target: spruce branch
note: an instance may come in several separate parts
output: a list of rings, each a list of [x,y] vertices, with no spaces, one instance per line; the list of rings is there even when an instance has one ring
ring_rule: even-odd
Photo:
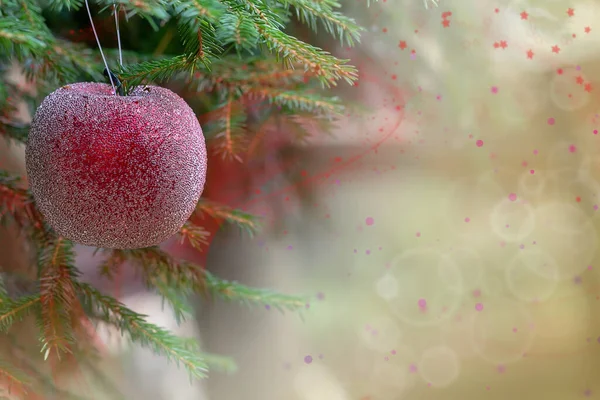
[[[178,25],[179,34],[181,38],[188,65],[192,67],[192,73],[196,69],[199,62],[207,68],[209,68],[212,61],[215,57],[223,51],[222,47],[216,37],[216,29],[207,19],[192,19],[184,23],[180,21]]]
[[[247,134],[246,121],[247,117],[245,107],[234,99],[233,95],[229,94],[224,102],[219,105],[216,112],[212,112],[216,119],[207,124],[206,131],[211,133],[214,144],[215,151],[225,159],[234,159],[242,163],[241,153],[246,149]]]
[[[132,341],[163,355],[178,365],[183,365],[193,378],[205,378],[207,370],[207,365],[197,352],[190,350],[187,341],[174,335],[167,330],[146,321],[144,315],[134,312],[112,297],[103,295],[89,284],[78,282],[77,289],[84,303],[91,307],[96,306],[102,314],[102,319],[112,324],[121,330],[122,334],[127,334]]]
[[[204,1],[198,0],[177,0],[172,3],[176,14],[183,24],[187,24],[191,25],[195,24],[198,19],[205,19],[212,23],[217,23],[225,12],[227,8],[217,0],[208,0]]]
[[[0,59],[14,56],[18,60],[22,60],[35,54],[44,51],[47,47],[44,39],[48,37],[47,33],[34,27],[26,21],[20,20],[12,15],[0,17]]]
[[[43,341],[42,351],[46,360],[53,351],[60,357],[61,353],[71,353],[70,347],[75,343],[72,322],[72,313],[77,301],[75,285],[79,273],[74,266],[74,260],[73,243],[63,238],[57,237],[52,239],[40,253],[38,263],[38,268],[40,272],[40,295],[42,308],[39,322],[43,330],[42,343]]]
[[[59,12],[65,10],[65,9],[69,11],[72,10],[77,10],[83,6],[83,0],[47,0],[46,4],[47,4],[48,8],[54,11]]]
[[[198,251],[202,251],[205,246],[209,244],[208,239],[210,237],[210,233],[200,226],[194,224],[188,221],[183,226],[179,231],[180,241],[182,244],[186,241],[189,242],[192,247]]]
[[[41,300],[39,294],[29,296],[24,296],[14,300],[4,297],[0,303],[0,331],[7,332],[16,321],[21,321],[31,314],[31,313],[39,311]]]
[[[238,226],[243,231],[252,237],[259,229],[260,227],[256,217],[241,210],[236,209],[217,203],[209,201],[205,199],[201,199],[196,208],[196,213],[201,214],[205,214],[213,218],[218,221],[223,221]]]
[[[241,0],[248,12],[253,15],[254,23],[258,31],[262,36],[268,48],[283,58],[287,65],[291,67],[295,61],[303,65],[305,69],[314,72],[324,86],[328,87],[336,84],[336,80],[343,79],[352,84],[358,75],[355,68],[346,64],[349,60],[341,60],[321,49],[303,42],[294,37],[287,34],[282,31],[283,24],[279,21],[279,16],[270,10],[268,6],[260,0]],[[224,0],[232,4],[235,0]]]
[[[300,297],[280,294],[269,290],[251,288],[236,282],[220,279],[197,265],[186,261],[178,261],[157,247],[127,250],[123,251],[127,259],[143,270],[147,284],[151,287],[163,286],[172,288],[185,294],[190,293],[211,293],[215,296],[227,300],[256,305],[271,306],[280,310],[286,309],[292,311],[298,310],[306,305],[306,301]]]
[[[250,97],[265,99],[271,103],[291,110],[295,112],[296,110],[314,113],[329,114],[341,114],[344,109],[339,98],[335,97],[324,97],[311,93],[304,93],[296,91],[287,91],[279,89],[266,87],[262,88],[257,87],[249,90],[248,95]]]
[[[211,370],[223,372],[231,374],[237,371],[238,367],[235,361],[230,357],[223,356],[209,353],[202,352],[201,354],[204,359]]]
[[[301,21],[309,26],[313,31],[317,32],[318,28],[318,22],[320,22],[327,32],[334,37],[340,40],[342,46],[354,46],[360,39],[360,34],[364,29],[356,23],[354,19],[348,17],[338,12],[334,11],[335,8],[339,8],[340,4],[334,1],[328,0],[284,0],[286,4],[295,8],[297,18]]]
[[[0,384],[6,391],[8,395],[26,396],[33,388],[33,383],[30,376],[25,372],[3,360],[0,360]]]
[[[237,13],[228,13],[221,18],[216,34],[216,38],[224,45],[233,44],[238,51],[245,50],[252,50],[257,46],[260,36],[255,24],[251,18],[238,11]]]
[[[145,81],[164,81],[168,79],[174,74],[183,70],[192,70],[193,64],[189,62],[187,55],[180,55],[174,57],[151,61],[147,61],[136,64],[123,67],[119,73],[119,77],[123,83],[130,90]]]
[[[181,324],[181,322],[185,321],[188,316],[193,315],[193,308],[189,302],[189,297],[192,293],[190,289],[186,287],[173,287],[160,280],[154,280],[153,283],[157,291],[162,297],[163,303],[162,305],[164,310],[164,305],[165,301],[169,303],[174,314],[177,324]]]
[[[246,286],[234,281],[230,281],[219,278],[206,271],[205,272],[206,285],[210,291],[214,295],[228,301],[238,301],[247,305],[260,305],[273,307],[282,312],[285,310],[292,311],[298,311],[307,305],[306,301],[300,297],[281,294],[269,290],[252,288]]]
[[[42,228],[42,218],[35,206],[34,201],[30,193],[21,187],[21,179],[8,173],[0,169],[0,223],[8,216],[14,220],[20,228],[32,227],[36,229]]]

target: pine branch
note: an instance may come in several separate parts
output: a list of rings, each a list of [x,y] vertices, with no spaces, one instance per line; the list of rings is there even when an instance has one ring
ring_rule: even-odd
[[[226,56],[212,62],[210,69],[199,67],[194,75],[186,80],[187,87],[192,91],[201,92],[215,92],[220,93],[224,92],[236,96],[242,96],[249,88],[258,87],[290,87],[294,85],[306,84],[306,79],[312,75],[302,69],[290,68],[285,68],[273,57],[258,56],[245,59],[244,67],[240,69],[238,56]],[[301,67],[299,64],[293,67]]]
[[[193,248],[199,251],[203,251],[204,247],[208,245],[208,238],[210,237],[210,233],[200,226],[195,225],[188,221],[188,222],[183,225],[179,232],[180,240],[182,244],[187,240]]]
[[[285,0],[286,5],[290,5],[295,8],[298,19],[309,26],[313,31],[317,32],[318,28],[317,21],[321,23],[329,34],[340,40],[342,46],[354,46],[360,39],[360,35],[363,30],[353,19],[333,10],[335,8],[339,8],[340,4],[334,1],[328,0]]]
[[[189,297],[192,293],[190,289],[186,287],[172,287],[168,285],[163,281],[154,279],[153,284],[159,294],[162,296],[163,301],[162,305],[164,309],[164,302],[167,301],[170,305],[174,313],[175,318],[178,325],[185,321],[187,317],[194,314],[193,308],[189,302]]]
[[[247,138],[246,119],[247,119],[245,107],[239,102],[234,100],[233,95],[230,94],[223,103],[221,103],[213,113],[217,119],[206,125],[206,132],[211,134],[214,148],[217,153],[225,159],[234,159],[241,163],[242,160],[240,155],[246,147]]]
[[[185,344],[190,350],[199,351],[202,357],[208,365],[210,369],[227,373],[233,373],[237,371],[237,366],[235,361],[230,357],[203,352],[202,352],[197,340],[193,338],[185,338]]]
[[[216,38],[224,45],[233,44],[237,51],[248,50],[254,49],[258,44],[260,35],[256,26],[250,17],[240,12],[225,14],[219,22],[216,34]]]
[[[40,273],[40,294],[42,307],[40,323],[43,329],[43,344],[42,351],[46,360],[52,351],[60,357],[60,353],[71,353],[70,346],[74,344],[75,340],[73,335],[72,314],[77,299],[75,289],[75,283],[79,273],[74,266],[73,244],[64,238],[58,237],[51,241],[42,251],[39,257],[38,266]]]
[[[302,308],[306,303],[303,299],[295,296],[283,295],[267,290],[251,288],[235,282],[223,280],[213,275],[199,266],[185,261],[178,261],[157,247],[123,251],[128,260],[134,263],[144,271],[145,279],[150,287],[164,286],[172,288],[185,294],[190,293],[211,293],[226,300],[235,300],[247,304],[269,305],[281,310],[286,309],[292,311]]]
[[[270,88],[257,88],[249,89],[248,96],[252,98],[260,98],[268,100],[272,104],[273,104],[296,111],[296,110],[315,113],[328,114],[341,114],[344,109],[339,98],[333,97],[326,98],[310,93],[303,93],[296,91],[285,91],[280,89]]]
[[[105,261],[100,264],[98,268],[100,275],[109,278],[111,280],[125,262],[127,257],[126,256],[125,251],[117,249],[112,249],[109,251],[109,257]]]
[[[10,15],[0,18],[0,59],[13,56],[20,60],[38,53],[44,51],[47,47],[44,39],[48,38],[46,32],[36,29],[27,22]]]
[[[218,23],[227,9],[218,0],[208,0],[204,1],[198,0],[176,0],[172,2],[176,14],[183,24],[187,24],[194,25],[198,19],[205,19],[212,23]]]
[[[235,361],[230,357],[207,353],[202,352],[201,355],[208,365],[210,369],[231,374],[235,373],[237,371],[238,367]]]
[[[145,81],[163,81],[167,80],[176,73],[185,70],[191,71],[195,66],[189,62],[187,55],[181,55],[170,58],[152,61],[147,61],[133,65],[124,66],[119,73],[119,77],[123,83],[130,90]]]
[[[60,12],[66,9],[67,11],[73,10],[77,10],[83,6],[83,0],[47,0],[46,3],[48,7],[53,11]]]
[[[223,51],[222,47],[216,37],[216,31],[214,25],[205,19],[192,19],[188,20],[184,19],[185,23],[180,20],[178,27],[188,65],[192,66],[192,74],[199,61],[207,68],[210,68],[210,64],[215,57]]]
[[[6,118],[0,117],[0,134],[6,138],[23,144],[26,142],[29,131],[29,125],[17,122],[10,121]]]
[[[299,297],[280,294],[269,290],[251,288],[233,281],[229,281],[218,278],[207,271],[204,271],[206,281],[206,285],[210,291],[214,295],[229,301],[238,301],[248,305],[252,304],[273,307],[283,312],[284,310],[293,311],[297,311],[306,306],[306,301]]]
[[[156,29],[158,28],[153,19],[164,20],[168,19],[169,15],[167,11],[169,3],[169,0],[96,0],[97,3],[111,9],[115,4],[125,11],[127,18],[131,18],[132,16],[137,15],[145,19]]]
[[[32,391],[33,387],[33,383],[30,377],[23,371],[4,361],[0,360],[0,379],[1,385],[5,388],[9,395],[17,395],[21,398],[27,395],[29,391]]]
[[[2,299],[0,303],[0,331],[7,332],[16,321],[21,321],[33,312],[39,311],[41,300],[39,294],[29,296],[24,296],[14,300],[7,298]]]
[[[349,60],[340,60],[329,53],[299,40],[281,31],[283,24],[279,21],[279,17],[273,12],[260,0],[241,0],[245,6],[246,10],[253,16],[255,26],[264,39],[269,49],[280,55],[290,67],[294,61],[304,65],[305,69],[314,72],[325,87],[333,86],[338,79],[343,79],[352,84],[357,77],[357,73],[355,68],[346,64]],[[235,0],[224,0],[231,4]]]
[[[259,230],[260,226],[256,219],[258,218],[241,210],[231,208],[227,206],[209,201],[204,199],[201,199],[196,208],[196,213],[205,214],[219,221],[223,221],[238,226],[243,231],[252,236]]]
[[[42,229],[42,218],[36,208],[32,197],[28,191],[20,187],[20,178],[13,176],[6,171],[0,170],[0,221],[1,223],[8,214],[17,224],[21,228],[32,226],[33,228]]]
[[[101,312],[104,320],[111,323],[121,330],[122,334],[128,334],[132,341],[150,349],[185,367],[192,377],[201,378],[206,377],[207,368],[206,364],[196,352],[190,350],[186,340],[175,336],[168,331],[158,326],[145,322],[145,316],[134,312],[112,297],[105,296],[88,284],[78,282],[77,288],[85,303],[90,306],[97,306]]]

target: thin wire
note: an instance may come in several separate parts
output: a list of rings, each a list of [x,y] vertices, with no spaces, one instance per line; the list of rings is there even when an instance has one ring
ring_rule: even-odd
[[[122,55],[121,43],[119,27],[118,14],[118,6],[114,3],[113,2],[114,8],[115,19],[117,36],[118,41],[119,61],[120,66],[124,65],[123,64]]]
[[[88,2],[88,0],[85,0],[85,2],[92,29],[98,45],[105,67],[108,73],[111,85],[113,89],[115,95],[117,95],[117,93],[114,82],[113,81],[108,64],[102,50],[100,42],[98,36],[96,32]]]

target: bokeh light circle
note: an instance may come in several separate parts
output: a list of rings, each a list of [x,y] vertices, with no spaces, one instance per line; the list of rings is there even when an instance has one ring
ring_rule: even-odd
[[[461,369],[460,360],[455,351],[449,347],[445,346],[436,346],[425,350],[419,362],[419,372],[422,379],[428,383],[435,387],[445,387],[453,383],[458,378]]]
[[[472,339],[475,350],[480,357],[493,364],[505,364],[519,361],[531,346],[535,335],[535,329],[532,316],[519,302],[501,298],[490,299],[485,302],[485,311],[474,314],[472,322]]]
[[[558,274],[551,270],[540,269],[536,271],[548,279],[572,279],[586,269],[592,260],[597,249],[598,234],[589,217],[579,208],[571,204],[562,202],[551,202],[538,207],[535,211],[537,224],[531,236],[536,242],[536,250],[546,254],[549,258],[554,260],[558,268]]]
[[[436,325],[453,315],[460,304],[463,293],[463,280],[460,270],[454,262],[440,252],[433,249],[414,249],[403,252],[392,261],[390,273],[394,276],[399,284],[398,295],[388,302],[393,313],[403,322],[413,325]]]
[[[547,254],[537,250],[523,250],[515,256],[506,269],[506,279],[507,285],[512,294],[520,300],[527,302],[541,302],[547,300],[556,290],[559,273],[559,268],[555,260]]]
[[[533,209],[530,204],[512,200],[506,197],[497,202],[490,215],[490,224],[494,233],[503,240],[507,242],[520,242],[531,234],[535,227],[536,221]]]

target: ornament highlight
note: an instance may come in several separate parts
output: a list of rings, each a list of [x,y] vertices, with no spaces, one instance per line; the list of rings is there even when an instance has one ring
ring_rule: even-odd
[[[178,232],[194,210],[203,190],[206,177],[207,153],[202,129],[193,111],[182,98],[166,88],[151,86],[138,86],[127,96],[115,96],[110,85],[102,83],[75,83],[59,88],[44,99],[34,115],[26,147],[26,166],[31,191],[39,209],[51,227],[61,236],[84,245],[108,248],[141,248],[156,245]]]

